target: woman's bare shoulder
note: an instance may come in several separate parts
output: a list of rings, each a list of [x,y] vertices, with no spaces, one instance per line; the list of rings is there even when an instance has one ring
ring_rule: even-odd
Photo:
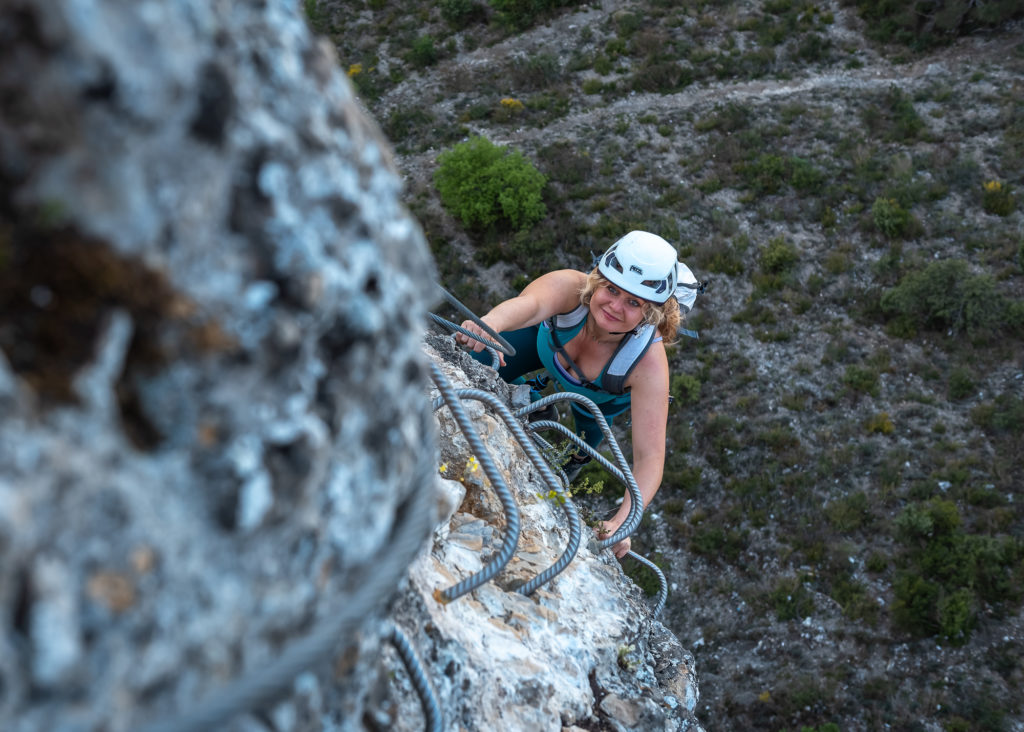
[[[651,379],[668,381],[669,369],[667,354],[663,342],[655,341],[649,348],[634,368],[627,383],[628,386],[634,386],[631,382],[642,379],[647,380]]]
[[[579,292],[587,278],[585,274],[576,270],[567,269],[551,271],[535,279],[523,290],[522,295],[534,297],[555,307],[554,312],[562,312],[575,306],[579,301]]]

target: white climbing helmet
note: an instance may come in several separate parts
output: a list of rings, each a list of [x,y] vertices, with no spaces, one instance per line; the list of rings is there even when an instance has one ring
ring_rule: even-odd
[[[607,280],[638,297],[661,304],[665,302],[676,293],[677,275],[677,252],[666,240],[654,234],[642,231],[632,231],[615,242],[601,257],[598,263],[598,270]]]
[[[675,296],[679,304],[680,309],[683,314],[689,313],[694,306],[698,294],[702,293],[704,289],[704,283],[699,282],[687,265],[681,262],[676,262],[676,283]]]

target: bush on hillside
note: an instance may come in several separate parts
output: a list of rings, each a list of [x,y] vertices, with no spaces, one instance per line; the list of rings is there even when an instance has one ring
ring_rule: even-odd
[[[894,2],[890,0],[843,0],[843,4],[856,6],[858,13],[866,22],[866,31],[869,37],[882,42],[896,41],[921,50],[948,43],[956,37],[981,28],[993,28],[1013,19],[1024,16],[1024,6],[1017,0],[988,0],[983,3],[972,0],[910,0],[906,2]]]
[[[925,269],[909,273],[895,287],[883,293],[880,303],[883,312],[891,317],[894,330],[900,334],[913,335],[919,328],[958,333],[962,332],[978,342],[989,339],[1001,331],[1013,327],[1013,314],[1006,297],[997,291],[994,279],[988,274],[971,274],[964,260],[955,259],[930,263]]]
[[[489,0],[489,4],[497,11],[500,22],[509,29],[513,31],[522,31],[534,24],[545,14],[558,8],[581,4],[581,0]]]
[[[434,179],[444,205],[467,227],[484,229],[499,223],[505,223],[517,230],[525,229],[543,218],[547,212],[541,196],[547,179],[520,153],[492,143],[484,137],[475,137],[440,155]]]

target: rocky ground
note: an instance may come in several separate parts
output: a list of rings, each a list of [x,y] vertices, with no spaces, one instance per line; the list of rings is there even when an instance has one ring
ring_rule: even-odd
[[[387,2],[320,4],[313,21],[333,41],[368,109],[394,144],[409,203],[431,242],[444,284],[481,312],[549,267],[587,267],[590,255],[630,228],[649,228],[670,238],[696,273],[712,282],[690,322],[702,338],[681,343],[673,355],[674,371],[692,378],[677,384],[666,479],[636,543],[663,566],[673,586],[665,621],[695,654],[702,697],[699,713],[707,729],[796,729],[836,723],[841,729],[970,730],[1024,729],[1021,536],[1022,329],[1006,311],[988,326],[965,318],[971,306],[1020,302],[1024,291],[1024,30],[1019,22],[959,39],[925,53],[871,42],[854,6],[792,2],[578,4],[512,32],[482,5],[463,28],[453,28],[433,6],[402,10]],[[528,232],[467,230],[443,208],[431,181],[439,153],[477,133],[520,151],[548,176],[547,218]],[[920,313],[909,326],[882,298],[937,261],[967,265],[949,289],[969,280],[984,296],[957,300],[961,314]],[[1005,215],[987,210],[985,186],[996,182],[1017,194]],[[669,58],[690,78],[649,90]],[[945,534],[936,522],[950,505],[956,517]]]

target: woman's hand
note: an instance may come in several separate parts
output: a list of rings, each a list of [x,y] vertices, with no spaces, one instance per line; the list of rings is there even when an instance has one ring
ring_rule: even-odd
[[[613,535],[621,527],[621,523],[613,519],[602,523],[596,530],[598,538],[603,540]],[[626,555],[631,549],[631,541],[630,537],[626,537],[615,544],[611,547],[614,555],[620,559]]]
[[[457,343],[468,346],[473,352],[480,352],[485,348],[485,344],[462,333],[456,333],[455,338]],[[480,336],[490,342],[494,342],[493,337],[488,334],[481,326],[474,321],[466,319],[461,325],[462,328]],[[499,349],[497,352],[500,366],[505,366],[504,354]]]

